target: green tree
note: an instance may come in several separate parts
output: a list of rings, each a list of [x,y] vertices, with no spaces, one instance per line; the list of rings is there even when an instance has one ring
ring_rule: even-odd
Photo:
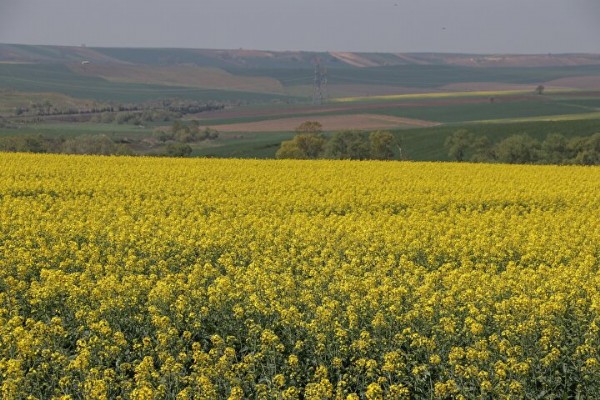
[[[115,114],[111,112],[103,112],[101,115],[100,119],[102,123],[113,123],[115,120]]]
[[[539,95],[543,95],[544,93],[545,88],[544,85],[538,85],[535,90],[535,93]]]
[[[325,146],[325,158],[342,159],[353,159],[360,160],[369,159],[371,147],[370,149],[369,137],[367,133],[355,130],[348,130],[344,131],[340,131],[335,133]]]
[[[541,145],[538,141],[525,134],[520,135],[512,135],[497,144],[494,149],[497,160],[504,163],[519,164],[528,164],[537,162],[539,159]]]
[[[276,156],[278,158],[312,159],[316,159],[322,154],[324,146],[326,142],[325,138],[319,134],[309,133],[296,135],[292,140],[282,142],[280,149],[277,151]]]
[[[322,124],[317,121],[306,121],[301,124],[295,128],[295,133],[298,134],[318,134],[318,135],[322,133]]]
[[[308,133],[295,136],[294,140],[298,148],[305,156],[305,158],[311,159],[315,159],[319,157],[323,150],[324,146],[326,142],[325,138],[319,134],[313,133]]]
[[[600,133],[596,133],[590,137],[584,138],[577,138],[571,146],[576,152],[573,162],[577,164],[588,165],[600,165]]]
[[[82,135],[66,140],[62,146],[62,152],[70,154],[85,154],[108,155],[118,154],[119,150],[119,146],[115,143],[106,135]]]
[[[172,123],[171,129],[175,140],[179,142],[186,143],[194,141],[194,133],[195,133],[191,127],[185,124],[181,120],[177,120]]]
[[[541,149],[540,158],[542,162],[550,164],[563,164],[573,157],[573,152],[569,148],[567,139],[563,135],[556,133],[548,135],[541,145]]]
[[[306,159],[305,155],[298,147],[295,141],[293,140],[283,141],[280,147],[276,153],[276,158],[281,159]]]
[[[54,143],[59,141],[59,139],[46,137],[39,135],[31,135],[0,137],[0,151],[19,152],[44,153],[52,151]]]
[[[218,138],[219,136],[219,132],[215,129],[208,127],[206,127],[203,131],[201,135],[201,140],[207,139],[209,140],[213,140]]]
[[[492,145],[488,137],[484,135],[475,137],[471,146],[472,154],[469,161],[476,162],[491,162],[495,160],[495,155],[493,150]]]
[[[326,140],[322,134],[322,127],[320,123],[316,121],[306,121],[295,128],[296,136],[291,140],[282,142],[280,149],[276,152],[276,157],[281,159],[285,158],[302,159],[315,159],[321,156],[323,152]]]
[[[157,137],[159,141],[164,142],[162,143],[175,139],[175,137],[172,131],[163,129],[162,129],[155,130],[155,134],[154,132],[155,137]]]
[[[389,160],[394,158],[394,152],[393,147],[395,143],[395,139],[392,133],[388,131],[375,131],[370,133],[369,137],[370,149],[370,159]]]
[[[449,157],[453,160],[460,162],[467,160],[467,154],[472,148],[473,142],[475,138],[473,134],[465,129],[459,129],[450,136],[446,138],[444,146],[448,152]]]
[[[170,157],[186,157],[190,156],[192,152],[192,148],[187,144],[181,143],[170,143],[166,148],[166,155]]]

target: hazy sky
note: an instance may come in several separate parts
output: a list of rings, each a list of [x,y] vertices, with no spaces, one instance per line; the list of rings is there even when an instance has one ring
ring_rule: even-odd
[[[85,0],[0,0],[0,43],[79,45],[84,43],[88,46],[230,48],[281,50],[425,52],[526,53],[600,52],[600,0]]]

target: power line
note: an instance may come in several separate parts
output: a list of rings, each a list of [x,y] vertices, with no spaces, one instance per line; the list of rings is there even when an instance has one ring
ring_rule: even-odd
[[[313,104],[322,104],[326,101],[327,97],[327,71],[325,67],[321,64],[321,60],[318,56],[314,60],[315,69],[314,67],[313,99]]]

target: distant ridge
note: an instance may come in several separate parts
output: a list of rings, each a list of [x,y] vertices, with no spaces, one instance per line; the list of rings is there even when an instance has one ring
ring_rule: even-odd
[[[193,65],[209,67],[236,69],[269,68],[306,68],[311,66],[317,57],[331,68],[364,68],[409,65],[427,65],[473,67],[494,67],[498,68],[509,67],[550,67],[600,65],[600,54],[533,54],[529,55],[493,54],[397,53],[332,52],[288,51],[273,51],[238,49],[234,50],[200,49],[149,48],[101,48],[77,46],[24,45],[13,44],[0,44],[0,63],[80,63],[85,61],[104,64],[160,65],[164,66],[179,65]]]

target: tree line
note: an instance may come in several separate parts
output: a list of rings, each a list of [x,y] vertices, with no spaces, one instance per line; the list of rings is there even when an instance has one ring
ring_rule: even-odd
[[[112,138],[104,134],[89,134],[72,137],[50,136],[39,134],[0,137],[0,151],[10,152],[51,153],[107,155],[134,155],[138,154],[179,157],[185,157],[190,156],[193,150],[190,144],[208,140],[216,140],[219,136],[219,131],[207,127],[202,129],[197,121],[188,122],[177,120],[166,130],[156,131],[154,139],[157,143],[153,146],[142,146],[142,140],[135,140],[124,138]]]
[[[27,105],[15,106],[13,117],[20,117],[19,120],[27,120],[28,116],[30,121],[35,122],[46,117],[61,117],[65,120],[69,120],[77,116],[76,120],[84,119],[93,122],[111,123],[116,122],[120,124],[126,123],[137,124],[144,122],[175,120],[185,115],[225,109],[226,103],[206,102],[191,100],[167,99],[128,104],[94,103],[90,105],[82,105],[74,106],[70,104],[54,103],[47,99],[38,102],[31,102]]]
[[[7,152],[50,153],[75,154],[116,155],[126,155],[133,154],[133,152],[126,143],[118,143],[114,141],[106,135],[90,135],[90,134],[67,138],[63,137],[56,137],[39,134],[34,134],[30,135],[24,135],[0,137],[0,151]]]
[[[464,129],[459,129],[445,140],[445,147],[450,158],[455,161],[488,162],[495,162],[515,164],[563,164],[600,165],[600,133],[596,133],[590,136],[584,137],[579,136],[568,138],[561,134],[556,133],[548,134],[544,140],[538,140],[526,134],[512,135],[498,142],[494,143],[485,135],[478,136]]]
[[[364,160],[370,159],[383,160],[389,160],[394,158],[395,137],[391,132],[383,131],[366,132],[355,130],[347,130],[336,132],[329,138],[323,134],[321,123],[314,121],[305,121],[294,130],[296,134],[293,139],[282,142],[280,147],[276,154],[276,158],[283,159],[319,159],[317,158]]]
[[[54,153],[61,154],[104,155],[148,155],[178,157],[186,157],[190,156],[193,150],[189,144],[175,141],[162,144],[159,149],[148,147],[141,151],[134,145],[138,143],[126,139],[114,140],[104,134],[87,134],[69,138],[61,137],[53,137],[40,134],[28,135],[0,137],[0,152]]]

